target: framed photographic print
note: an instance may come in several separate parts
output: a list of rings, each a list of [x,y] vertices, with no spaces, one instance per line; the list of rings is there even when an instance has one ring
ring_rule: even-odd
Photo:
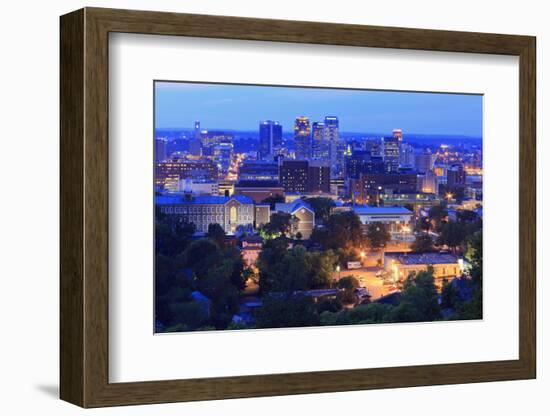
[[[84,407],[91,407],[522,379],[536,377],[535,290],[535,37],[89,8],[61,16],[61,398]]]

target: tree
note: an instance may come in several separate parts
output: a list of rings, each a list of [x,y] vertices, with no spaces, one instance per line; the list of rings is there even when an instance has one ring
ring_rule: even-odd
[[[262,247],[258,260],[260,293],[265,294],[272,290],[280,272],[281,264],[281,260],[287,252],[288,242],[285,237],[277,237],[279,238],[265,240]]]
[[[433,242],[432,238],[429,234],[423,233],[416,236],[415,241],[411,244],[411,249],[413,252],[420,253],[430,252],[434,250]]]
[[[437,240],[438,245],[447,245],[451,250],[456,251],[456,248],[461,245],[465,242],[466,234],[466,226],[463,224],[454,221],[450,221],[443,224],[441,228],[440,234]]]
[[[221,259],[221,254],[218,245],[212,240],[208,238],[201,238],[201,239],[193,241],[187,248],[183,254],[185,265],[192,270],[196,276],[205,276],[212,265],[220,263]]]
[[[291,214],[283,212],[276,212],[271,214],[269,223],[263,226],[264,231],[270,234],[279,235],[289,235],[292,229],[293,224],[296,220]]]
[[[196,229],[194,224],[186,222],[180,216],[164,214],[157,207],[155,213],[155,252],[158,254],[162,254],[168,256],[173,256],[178,255],[185,250],[191,239],[191,237],[195,232]]]
[[[303,237],[302,233],[299,231],[298,231],[295,236],[295,237],[297,240],[301,240]]]
[[[340,248],[355,249],[362,246],[364,242],[364,237],[362,231],[362,225],[357,215],[353,211],[348,211],[330,215],[325,227],[321,230],[315,229],[311,237],[313,241],[320,244],[326,248],[335,250]]]
[[[233,263],[231,259],[225,259],[220,263],[208,269],[206,275],[198,276],[196,284],[199,291],[211,300],[213,313],[210,321],[218,328],[223,329],[227,327],[231,320],[233,315],[239,311],[238,297],[239,293],[238,289],[233,285],[231,280],[233,272]]]
[[[208,230],[207,234],[209,238],[210,238],[217,243],[220,248],[223,248],[225,243],[225,239],[226,235],[224,230],[220,224],[216,223],[212,223],[208,225]]]
[[[371,248],[376,249],[384,247],[390,239],[391,237],[386,225],[382,223],[377,222],[373,222],[368,225],[366,235],[368,241]]]
[[[388,318],[392,322],[412,322],[433,321],[441,318],[440,307],[438,301],[438,295],[433,276],[433,269],[429,267],[428,271],[424,271],[415,276],[409,276],[405,282],[401,296],[401,302],[392,311]]]
[[[264,298],[262,307],[257,310],[255,315],[256,319],[256,326],[259,328],[280,328],[314,326],[319,324],[319,316],[312,298],[305,296],[285,296],[281,297],[269,296]]]
[[[265,198],[262,202],[264,204],[269,204],[271,209],[271,210],[275,210],[275,204],[278,203],[283,203],[285,202],[285,198],[282,196],[278,194]]]
[[[457,221],[461,223],[471,223],[475,221],[479,218],[476,212],[471,210],[461,209],[456,212]]]
[[[351,275],[343,277],[338,281],[337,286],[338,288],[348,290],[353,290],[359,287],[360,285],[359,281],[355,276]]]
[[[445,281],[442,288],[441,295],[441,308],[447,308],[456,309],[460,303],[460,299],[458,291],[454,285],[451,282]]]
[[[371,303],[367,305],[359,305],[354,308],[347,311],[348,319],[351,324],[358,324],[381,323],[387,321],[387,317],[393,309],[392,305],[377,303]]]
[[[474,282],[478,283],[480,287],[482,281],[483,257],[482,252],[483,246],[482,235],[482,231],[478,231],[468,238],[467,243],[466,257],[470,263],[471,267],[470,274]]]
[[[429,210],[428,215],[429,218],[432,223],[433,228],[437,231],[439,231],[444,221],[448,216],[448,212],[444,203],[440,203],[442,204],[432,206]]]
[[[186,330],[193,330],[198,328],[207,323],[209,318],[208,310],[200,302],[192,301],[186,302],[175,302],[170,304],[171,322],[170,321],[171,326],[167,328],[167,332],[172,332]]]
[[[336,205],[334,201],[330,198],[322,197],[313,197],[311,198],[304,198],[304,201],[308,203],[313,209],[315,214],[315,220],[325,224],[328,220],[332,209]]]
[[[420,231],[422,232],[429,233],[432,228],[432,222],[430,218],[428,217],[422,217],[418,219],[418,220],[415,227],[416,231]]]
[[[336,260],[333,252],[329,250],[325,252],[309,252],[301,245],[297,245],[291,250],[287,250],[286,240],[279,238],[265,242],[258,261],[260,290],[264,295],[270,292],[277,292],[292,293],[296,291],[327,287],[331,284],[334,264]]]

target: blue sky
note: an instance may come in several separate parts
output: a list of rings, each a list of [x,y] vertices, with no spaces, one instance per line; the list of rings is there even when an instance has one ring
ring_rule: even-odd
[[[339,117],[341,131],[387,133],[396,128],[402,128],[405,133],[455,135],[482,137],[482,96],[478,95],[358,90],[283,87],[169,82],[155,82],[156,94],[156,128],[192,128],[194,120],[200,120],[202,128],[218,129],[256,130],[260,120],[272,119],[282,123],[284,131],[290,131],[296,116],[302,115],[309,116],[312,122],[324,119],[325,115],[335,115]]]

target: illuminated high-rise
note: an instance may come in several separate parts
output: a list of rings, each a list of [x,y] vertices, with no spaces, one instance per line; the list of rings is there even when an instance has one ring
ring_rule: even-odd
[[[339,122],[337,116],[326,116],[324,121],[325,127],[324,134],[325,138],[328,142],[329,148],[329,157],[331,164],[332,168],[335,169],[338,162],[338,155],[339,133]],[[339,161],[343,164],[343,160]]]
[[[157,138],[159,139],[155,139],[155,161],[160,162],[164,161],[167,157],[167,140],[163,138]]]
[[[308,117],[304,116],[300,116],[295,119],[294,128],[294,138],[296,159],[308,159],[311,155],[311,127],[310,122]]]
[[[282,146],[282,127],[279,122],[270,120],[260,122],[259,127],[260,149],[260,157],[263,159],[268,159],[272,157]]]
[[[393,137],[397,139],[399,143],[402,143],[403,139],[403,134],[402,129],[394,129],[392,133]]]
[[[330,160],[330,155],[329,143],[325,136],[325,124],[322,122],[313,122],[312,127],[312,158],[320,160]]]
[[[420,173],[425,173],[430,171],[434,169],[434,165],[436,157],[436,155],[431,153],[431,151],[427,150],[415,155],[415,166],[416,170]]]
[[[383,139],[384,147],[384,152],[383,150],[384,157],[384,161],[387,173],[394,173],[398,172],[399,168],[400,149],[399,144],[399,138],[392,136],[394,137],[386,137]]]
[[[194,126],[193,137],[190,139],[189,144],[189,151],[192,155],[199,156],[200,156],[202,152],[201,133],[200,125],[200,121],[195,121]]]

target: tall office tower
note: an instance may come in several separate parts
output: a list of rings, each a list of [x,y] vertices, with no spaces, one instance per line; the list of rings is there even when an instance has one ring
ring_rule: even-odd
[[[233,156],[233,143],[223,142],[213,147],[213,159],[217,165],[220,170],[225,174],[228,172]]]
[[[415,158],[414,149],[410,144],[406,143],[402,143],[400,147],[400,155],[399,162],[401,167],[414,167],[415,165]]]
[[[309,164],[307,160],[283,160],[279,170],[279,178],[280,184],[284,189],[286,193],[293,193],[302,194],[308,191]]]
[[[371,156],[374,157],[383,157],[383,144],[381,139],[370,139],[365,142],[365,147],[367,151],[370,151]]]
[[[384,155],[384,161],[386,168],[386,172],[391,173],[398,172],[399,168],[399,158],[400,154],[399,149],[399,142],[398,138],[394,137],[386,137],[383,139],[384,149],[383,153]]]
[[[340,137],[339,136],[339,122],[337,116],[326,116],[324,124],[325,124],[325,140],[327,140],[329,144],[329,156],[331,163],[332,168],[335,169],[338,161],[338,146]]]
[[[416,170],[420,173],[424,173],[433,170],[436,157],[436,155],[431,153],[431,151],[427,150],[419,154],[415,155],[415,166]]]
[[[345,171],[346,173],[345,177],[349,179],[358,179],[361,173],[365,173],[368,172],[368,164],[371,160],[371,156],[369,151],[363,150],[356,150],[350,155],[345,157]]]
[[[260,122],[259,127],[260,149],[260,158],[265,159],[272,159],[273,155],[282,147],[282,127],[278,121],[267,120]]]
[[[222,143],[228,143],[232,144],[234,138],[233,134],[222,131],[216,130],[202,130],[201,132],[202,154],[208,156],[212,156],[213,154],[214,147]]]
[[[403,139],[403,136],[402,129],[394,129],[392,133],[392,136],[397,139],[399,143],[402,143]]]
[[[166,152],[167,144],[167,140],[163,138],[157,138],[159,139],[155,139],[155,160],[156,162],[160,162],[164,161],[167,157],[167,150]]]
[[[450,187],[465,186],[466,177],[463,165],[460,163],[456,163],[452,165],[447,169],[447,186]]]
[[[289,194],[324,193],[330,193],[330,166],[328,161],[289,160],[283,160],[279,170],[279,180],[280,184],[284,189],[285,193]]]
[[[194,126],[193,137],[190,139],[189,144],[189,151],[192,155],[199,156],[200,156],[202,152],[201,133],[200,125],[200,121],[195,121]]]
[[[418,191],[425,193],[438,193],[438,182],[436,174],[432,171],[427,171],[427,172],[418,176]]]
[[[329,161],[314,160],[309,162],[308,175],[308,187],[307,191],[310,193],[330,193],[331,167]]]
[[[272,131],[273,154],[279,154],[283,146],[282,124],[277,121],[273,121]]]
[[[295,151],[296,159],[308,159],[311,155],[311,142],[310,144],[311,128],[309,118],[305,116],[300,116],[295,119],[294,128],[294,133]]]
[[[320,160],[329,160],[330,151],[329,146],[329,142],[325,138],[325,124],[322,122],[314,122],[312,125],[312,158]]]
[[[200,121],[195,121],[194,126],[194,138],[200,140],[201,136]]]

